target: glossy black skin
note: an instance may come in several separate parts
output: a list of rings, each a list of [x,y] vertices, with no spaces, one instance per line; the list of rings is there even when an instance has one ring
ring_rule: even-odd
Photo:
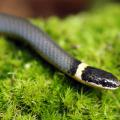
[[[100,85],[105,88],[110,88],[110,89],[114,88],[112,89],[119,87],[120,85],[120,83],[116,77],[112,74],[103,70],[88,66],[83,72],[82,75],[82,79],[86,82],[93,83],[99,86]]]

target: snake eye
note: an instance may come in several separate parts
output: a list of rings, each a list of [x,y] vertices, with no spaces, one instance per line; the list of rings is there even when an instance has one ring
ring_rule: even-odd
[[[88,66],[87,69],[86,67],[82,74],[82,80],[84,80],[86,84],[92,85],[93,86],[102,88],[107,89],[115,89],[119,87],[120,85],[120,83],[116,77],[112,74],[103,70],[98,69],[93,67]]]

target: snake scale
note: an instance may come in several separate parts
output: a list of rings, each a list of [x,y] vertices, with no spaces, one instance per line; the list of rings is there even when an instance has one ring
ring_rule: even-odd
[[[20,38],[21,38],[22,42],[26,42],[27,43],[43,58],[51,64],[57,68],[64,73],[76,80],[84,84],[89,85],[95,87],[106,89],[110,89],[113,90],[119,87],[120,85],[120,83],[118,79],[112,74],[103,70],[87,65],[87,64],[80,61],[69,55],[54,42],[47,34],[40,29],[33,25],[27,20],[23,18],[10,15],[1,13],[0,16],[0,33],[2,33],[6,35],[16,36]]]

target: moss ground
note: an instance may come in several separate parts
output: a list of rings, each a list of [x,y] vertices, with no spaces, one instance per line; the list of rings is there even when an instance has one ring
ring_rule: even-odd
[[[30,50],[25,48],[26,45],[21,46],[16,45],[5,38],[5,36],[0,36],[0,119],[7,120],[41,120],[89,120],[120,120],[120,89],[113,91],[97,90],[99,89],[90,88],[81,84],[66,76],[43,60],[36,55]],[[87,12],[72,16],[69,16],[63,19],[60,19],[56,17],[52,17],[46,20],[39,19],[31,20],[32,23],[41,28],[45,31],[64,49],[70,54],[79,59],[82,60],[91,65],[104,69],[113,73],[120,78],[120,5],[109,5],[105,7],[98,10],[94,10],[88,13]]]

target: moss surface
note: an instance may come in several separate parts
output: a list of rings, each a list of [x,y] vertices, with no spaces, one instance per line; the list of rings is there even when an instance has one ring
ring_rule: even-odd
[[[74,81],[73,79],[69,78],[63,74],[43,60],[39,58],[32,52],[28,49],[26,50],[25,45],[19,47],[6,39],[5,36],[0,36],[0,118],[7,120],[11,119],[20,120],[34,120],[38,119],[47,120],[89,120],[105,120],[103,119],[112,120],[116,120],[120,119],[120,89],[113,91],[107,91],[90,88]],[[50,35],[61,47],[67,51],[72,55],[77,58],[84,61],[89,64],[93,66],[99,67],[113,73],[120,78],[120,13],[120,6],[116,5],[110,5],[96,11],[94,10],[88,13],[84,13],[74,16],[70,16],[62,20],[56,17],[52,17],[45,21],[40,19],[32,20],[33,24],[34,24],[40,27]]]

